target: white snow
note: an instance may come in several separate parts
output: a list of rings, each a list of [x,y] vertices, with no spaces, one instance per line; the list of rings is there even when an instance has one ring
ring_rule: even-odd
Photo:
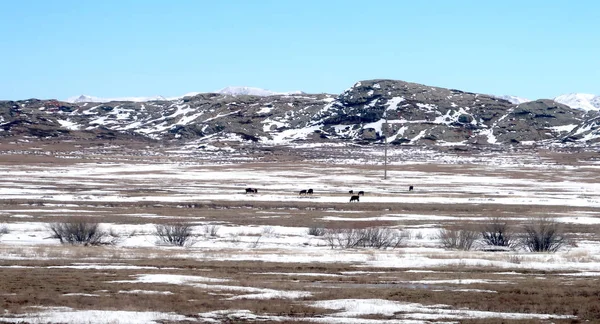
[[[79,130],[81,126],[69,120],[63,120],[57,119],[57,121],[61,126],[62,127],[71,130]]]
[[[330,300],[318,301],[311,304],[316,307],[338,310],[334,315],[337,317],[354,317],[368,315],[378,315],[391,316],[396,315],[408,319],[434,320],[439,319],[489,318],[524,319],[566,319],[573,318],[575,316],[528,313],[511,313],[480,311],[476,311],[464,309],[454,309],[446,305],[433,305],[427,306],[417,303],[410,303],[386,300],[382,299],[340,299],[336,300]]]
[[[586,111],[595,111],[600,110],[600,97],[592,94],[578,93],[569,93],[571,94],[566,94],[555,97],[553,101],[564,104],[572,108],[576,109],[580,109]]]
[[[121,311],[113,310],[109,311],[95,310],[73,310],[63,307],[56,307],[37,313],[24,314],[17,317],[3,317],[0,314],[0,321],[5,321],[11,323],[21,323],[25,322],[36,323],[71,323],[75,324],[79,323],[96,324],[144,324],[161,323],[165,321],[195,321],[195,319],[172,313],[150,312]]]

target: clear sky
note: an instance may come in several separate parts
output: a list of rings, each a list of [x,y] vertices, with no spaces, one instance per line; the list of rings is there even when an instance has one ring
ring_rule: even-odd
[[[252,86],[277,91],[300,90],[311,93],[340,93],[357,81],[378,78],[395,79],[488,94],[522,96],[530,99],[547,98],[573,92],[600,94],[600,1],[592,0],[388,0],[188,0],[9,0],[0,2],[0,99],[53,98],[62,99],[81,94],[103,97],[141,96],[177,96],[192,91],[209,92],[228,86]]]

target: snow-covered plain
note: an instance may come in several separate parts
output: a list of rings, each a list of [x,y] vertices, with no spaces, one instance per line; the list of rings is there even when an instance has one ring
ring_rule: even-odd
[[[500,294],[499,289],[530,278],[529,272],[541,273],[536,277],[543,281],[545,272],[553,272],[551,280],[597,280],[600,276],[600,244],[598,236],[600,193],[598,165],[591,162],[563,165],[547,159],[504,155],[486,156],[444,156],[431,152],[411,159],[392,150],[387,179],[383,179],[381,160],[331,159],[300,163],[240,162],[217,163],[205,160],[174,158],[170,161],[156,163],[96,160],[88,163],[45,164],[41,163],[0,164],[0,204],[0,225],[5,233],[0,236],[0,271],[59,271],[97,271],[111,273],[122,278],[103,282],[121,295],[174,297],[183,289],[198,289],[224,302],[284,300],[295,305],[324,309],[325,314],[313,317],[269,314],[245,309],[214,309],[193,314],[124,309],[78,309],[48,305],[15,313],[5,309],[0,321],[44,323],[82,323],[222,322],[228,320],[285,322],[294,320],[323,323],[398,323],[457,322],[466,319],[546,320],[576,319],[575,315],[564,313],[509,312],[459,308],[444,304],[415,303],[409,300],[362,298],[330,299],[322,290],[370,288],[412,289],[467,294]],[[489,215],[481,210],[494,210],[516,224],[527,222],[532,217],[548,215],[569,228],[597,228],[586,233],[572,233],[578,241],[553,254],[533,253],[520,249],[508,252],[460,251],[444,250],[436,236],[445,225],[485,222]],[[308,228],[316,225],[328,228],[346,226],[386,226],[403,233],[403,243],[398,249],[332,249],[326,238],[309,235]],[[52,239],[48,224],[69,217],[88,218],[101,223],[102,228],[118,236],[114,246],[99,248],[87,247],[92,256],[75,259],[78,252]],[[202,268],[202,262],[255,262],[275,264],[335,266],[338,270],[286,271],[268,269],[246,273],[256,279],[246,283],[232,273],[226,274]],[[187,222],[193,225],[194,240],[185,247],[171,247],[159,242],[155,234],[155,224],[167,221]],[[111,293],[104,291],[68,291],[63,298],[110,298]],[[169,265],[169,260],[198,261],[194,274],[182,274],[182,268]],[[482,278],[469,278],[469,268],[493,269]],[[349,204],[349,190],[366,192],[358,204]],[[134,260],[164,258],[164,265],[143,265]],[[1,296],[19,296],[19,291],[0,291]],[[314,195],[299,195],[299,189],[314,189]],[[522,214],[511,212],[516,206],[528,206]],[[258,188],[258,193],[245,194],[246,187]],[[415,191],[407,191],[408,185],[415,185]],[[208,234],[212,226],[216,235]]]

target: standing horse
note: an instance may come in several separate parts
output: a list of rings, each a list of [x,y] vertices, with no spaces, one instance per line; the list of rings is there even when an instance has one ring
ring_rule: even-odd
[[[308,189],[307,194],[313,194],[314,193],[313,189]]]
[[[365,194],[364,191],[359,191],[358,193],[359,197],[361,195],[365,196],[363,195]]]
[[[353,202],[354,201],[359,202],[359,197],[358,195],[355,195],[351,196],[351,197],[349,202]]]
[[[305,190],[300,190],[299,195],[306,195],[307,194],[307,190],[303,189]]]

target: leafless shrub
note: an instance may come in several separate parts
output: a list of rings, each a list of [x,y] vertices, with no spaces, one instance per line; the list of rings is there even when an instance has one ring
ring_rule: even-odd
[[[464,250],[470,250],[477,239],[479,235],[476,231],[465,229],[458,230],[456,229],[440,229],[436,237],[441,243],[444,248]]]
[[[90,245],[115,244],[117,236],[113,236],[105,231],[102,231],[98,223],[90,222],[83,220],[76,220],[76,221],[60,223],[53,223],[49,225],[49,227],[53,234],[52,238],[58,238],[62,244],[81,245],[87,246]]]
[[[155,226],[156,230],[156,236],[158,236],[159,240],[167,244],[178,246],[184,246],[191,242],[192,234],[192,226],[188,224],[182,223],[176,223],[174,224],[170,224],[164,225],[160,224]]]
[[[373,247],[379,249],[385,249],[389,247],[394,248],[398,247],[402,241],[402,237],[398,231],[388,228],[374,227],[370,227],[365,229],[361,230],[360,235],[362,238],[361,242],[363,247]]]
[[[513,247],[515,244],[515,238],[513,235],[512,229],[508,222],[499,218],[500,217],[495,217],[487,220],[485,224],[482,225],[481,230],[481,234],[484,245],[485,244],[492,246]]]
[[[339,247],[340,248],[349,248],[364,247],[381,249],[398,247],[402,241],[403,237],[399,231],[387,228],[373,227],[362,229],[327,229],[323,235],[325,240],[327,241],[331,248]]]
[[[317,236],[323,236],[325,233],[325,228],[316,226],[314,226],[308,228],[308,235]]]
[[[550,218],[541,218],[523,226],[524,232],[520,240],[521,245],[526,249],[532,252],[556,252],[569,242],[568,241],[559,223]]]
[[[361,240],[361,236],[358,229],[327,229],[324,236],[331,248],[339,247],[342,248],[352,248],[356,247],[360,244]]]
[[[218,230],[221,228],[217,225],[213,224],[208,224],[204,225],[204,233],[212,237],[217,237],[218,235]]]

